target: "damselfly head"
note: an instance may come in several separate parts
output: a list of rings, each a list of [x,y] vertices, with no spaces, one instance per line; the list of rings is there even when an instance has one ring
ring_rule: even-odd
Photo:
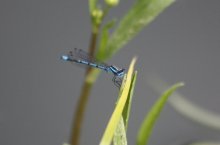
[[[123,77],[125,74],[125,69],[121,69],[115,74],[119,77]]]

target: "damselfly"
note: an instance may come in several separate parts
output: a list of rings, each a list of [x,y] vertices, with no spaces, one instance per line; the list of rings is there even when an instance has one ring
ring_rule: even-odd
[[[108,65],[104,63],[101,63],[96,60],[93,58],[91,58],[89,54],[80,49],[74,48],[74,50],[69,52],[67,55],[62,55],[61,58],[62,60],[72,62],[79,64],[85,65],[96,68],[103,70],[109,73],[112,73],[114,76],[112,80],[117,87],[120,87],[122,82],[122,79],[125,73],[125,69],[121,69],[113,65]]]

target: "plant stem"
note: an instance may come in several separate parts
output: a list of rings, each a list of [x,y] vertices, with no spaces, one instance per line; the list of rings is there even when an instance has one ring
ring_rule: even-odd
[[[74,115],[74,118],[72,126],[72,130],[71,130],[72,132],[70,138],[70,145],[78,145],[80,140],[80,134],[83,121],[85,111],[88,100],[88,97],[90,93],[92,85],[92,83],[89,83],[85,81],[82,87],[82,89],[80,97],[77,104],[76,111]]]
[[[97,40],[98,30],[95,30],[94,30],[91,35],[90,45],[89,50],[89,54],[92,58],[94,56],[96,45]],[[100,27],[98,26],[97,26],[97,29]]]
[[[91,35],[90,43],[89,52],[90,57],[93,58],[94,56],[96,46],[98,33],[99,26],[98,25],[96,29],[98,30],[93,31]],[[86,77],[88,75],[92,68],[88,68],[86,72]]]
[[[85,111],[87,104],[90,92],[91,92],[91,89],[95,81],[93,82],[89,82],[91,81],[86,80],[87,76],[90,74],[91,70],[89,67],[86,72],[85,80],[83,84],[80,97],[77,104],[76,111],[74,114],[73,122],[72,127],[69,143],[71,144],[69,145],[79,145],[80,138],[80,134],[83,122]],[[98,25],[95,30],[97,31],[92,31],[89,50],[90,57],[93,57],[95,51],[99,27],[99,25]]]

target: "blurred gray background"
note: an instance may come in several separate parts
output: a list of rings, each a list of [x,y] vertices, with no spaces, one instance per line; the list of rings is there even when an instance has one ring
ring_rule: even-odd
[[[72,118],[84,76],[84,69],[79,68],[60,60],[60,55],[67,52],[67,48],[79,48],[87,50],[90,36],[90,21],[88,9],[88,1],[58,0],[0,0],[0,7],[0,89],[0,145],[60,145],[68,140]],[[181,81],[185,82],[186,86],[180,90],[189,100],[205,108],[220,114],[220,99],[219,95],[220,69],[219,65],[220,59],[220,0],[179,0],[171,6],[108,62],[123,67],[127,68],[133,56],[138,55],[138,61],[136,67],[138,74],[137,84],[133,101],[128,133],[129,144],[135,144],[136,134],[145,115],[159,95],[148,86],[145,79],[148,74],[155,73],[171,84]],[[111,75],[102,73],[94,87],[90,97],[82,132],[81,145],[98,144],[113,110],[117,96],[118,90],[111,81]],[[174,145],[194,140],[219,140],[220,133],[194,123],[178,114],[171,106],[167,103],[157,123],[150,141],[151,145]],[[120,1],[119,6],[111,11],[109,18],[117,17],[121,18],[135,1],[132,0]]]

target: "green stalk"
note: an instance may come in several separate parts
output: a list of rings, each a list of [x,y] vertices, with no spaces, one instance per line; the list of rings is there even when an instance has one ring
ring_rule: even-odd
[[[84,118],[84,116],[87,104],[91,90],[92,87],[98,75],[91,82],[89,79],[85,79],[92,73],[92,69],[87,69],[84,82],[82,87],[80,96],[77,104],[75,113],[74,114],[72,126],[69,143],[71,144],[69,145],[79,145],[80,139],[81,130]],[[97,40],[100,25],[97,25],[95,30],[97,31],[92,31],[90,43],[89,52],[90,56],[92,57],[94,56]]]
[[[71,145],[78,145],[80,140],[81,129],[84,117],[84,115],[86,107],[88,101],[88,97],[90,93],[93,83],[89,83],[85,81],[82,88],[80,97],[77,104],[76,111],[75,111],[73,120],[71,133],[69,142],[70,144]]]
[[[82,87],[80,96],[76,107],[76,111],[74,114],[73,122],[72,124],[72,128],[69,141],[70,145],[79,145],[80,139],[81,130],[83,122],[85,112],[87,104],[92,87],[98,77],[99,71],[92,71],[95,69],[89,68],[88,68],[85,75],[85,79]],[[94,56],[97,43],[97,40],[99,36],[100,28],[101,25],[105,16],[106,16],[109,10],[108,6],[107,8],[105,8],[103,16],[100,17],[100,20],[97,24],[97,21],[93,21],[94,18],[92,16],[92,30],[89,48],[89,51],[88,51],[91,58],[95,57]]]

